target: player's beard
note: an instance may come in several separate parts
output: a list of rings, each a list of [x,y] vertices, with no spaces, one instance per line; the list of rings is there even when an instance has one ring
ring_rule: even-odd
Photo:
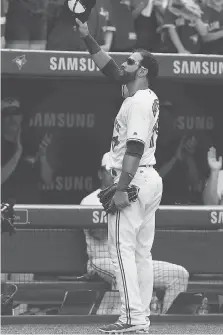
[[[122,84],[127,84],[134,81],[136,78],[136,76],[138,69],[133,72],[129,72],[123,69]]]
[[[125,99],[129,97],[129,93],[127,85],[132,82],[134,82],[135,78],[136,78],[137,70],[133,72],[128,72],[124,70],[124,77],[123,75],[124,80],[121,82],[123,82],[122,87],[122,97]]]

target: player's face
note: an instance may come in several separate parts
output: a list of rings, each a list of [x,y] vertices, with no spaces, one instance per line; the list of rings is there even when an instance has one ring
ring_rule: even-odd
[[[140,64],[143,58],[139,52],[135,52],[121,65],[121,67],[124,71],[124,83],[126,84],[135,80],[138,71],[141,65],[142,64]]]
[[[15,115],[10,115],[10,114],[8,115],[3,117],[2,122],[2,129],[4,137],[6,140],[13,143],[17,141],[19,130],[20,132],[22,120],[22,116],[21,114]]]

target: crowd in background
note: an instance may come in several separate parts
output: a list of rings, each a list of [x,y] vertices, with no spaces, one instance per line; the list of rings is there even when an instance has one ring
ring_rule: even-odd
[[[130,51],[136,47],[144,48],[153,52],[193,54],[223,54],[223,0],[98,0],[92,11],[88,23],[92,35],[104,50],[113,52]],[[78,51],[85,51],[85,46],[74,26],[74,20],[67,5],[67,0],[1,0],[2,47],[18,49]]]
[[[48,203],[61,204],[78,203],[78,199],[94,190],[97,185],[96,181],[85,189],[73,189],[69,176],[70,172],[69,167],[71,165],[72,175],[76,176],[80,173],[77,160],[70,153],[76,152],[77,156],[82,154],[75,145],[81,141],[87,159],[80,160],[82,175],[97,175],[97,171],[93,168],[96,158],[92,160],[92,168],[89,164],[89,155],[93,152],[96,157],[96,151],[95,144],[91,147],[85,145],[83,138],[88,133],[83,129],[80,134],[75,128],[70,128],[71,132],[69,137],[69,128],[65,129],[58,128],[56,132],[51,129],[51,135],[46,128],[37,132],[32,128],[25,137],[24,121],[26,117],[20,107],[20,101],[12,98],[5,98],[2,102],[2,134],[1,179],[2,199],[6,202],[13,198],[18,203],[36,203],[41,204]],[[161,205],[194,205],[223,204],[222,139],[222,135],[218,134],[218,141],[219,145],[217,149],[207,150],[215,143],[208,138],[208,132],[190,131],[176,133],[177,116],[173,115],[173,106],[168,101],[161,103],[160,114],[159,134],[156,153],[156,168],[163,180],[164,188]],[[21,189],[18,185],[22,185],[26,182],[26,187]],[[45,184],[44,189],[39,188],[40,183]],[[85,172],[84,165],[90,166]],[[58,187],[58,175],[61,182]],[[57,186],[51,190],[52,184]],[[35,137],[38,143],[33,143]],[[60,151],[54,150],[60,146]],[[69,153],[64,155],[61,151]],[[107,125],[106,132],[110,129]],[[68,149],[71,142],[72,148]],[[55,157],[52,159],[53,151]]]

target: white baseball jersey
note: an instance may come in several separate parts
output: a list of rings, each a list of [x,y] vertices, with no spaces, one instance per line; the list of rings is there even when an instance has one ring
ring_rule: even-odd
[[[219,173],[218,182],[217,190],[219,198],[220,200],[223,196],[223,171],[222,169]]]
[[[110,159],[111,167],[120,170],[122,169],[122,164],[125,153],[126,152],[127,142],[131,140],[138,141],[145,145],[143,155],[140,162],[140,165],[155,165],[156,161],[155,158],[156,144],[158,133],[159,107],[159,101],[155,93],[149,89],[137,91],[134,96],[126,98],[122,105],[120,110],[115,120],[110,152]]]

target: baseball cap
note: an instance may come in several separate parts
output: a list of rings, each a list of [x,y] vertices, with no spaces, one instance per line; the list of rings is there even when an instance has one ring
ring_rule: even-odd
[[[101,167],[103,167],[107,169],[109,169],[110,163],[110,153],[108,152],[103,155],[101,163]]]
[[[68,0],[67,4],[69,9],[74,17],[77,18],[84,23],[85,22],[87,21],[90,15],[91,11],[96,4],[96,0]]]
[[[1,102],[1,109],[4,116],[8,115],[9,114],[19,114],[21,113],[20,108],[20,101],[15,98],[10,97],[8,98],[4,98]]]

